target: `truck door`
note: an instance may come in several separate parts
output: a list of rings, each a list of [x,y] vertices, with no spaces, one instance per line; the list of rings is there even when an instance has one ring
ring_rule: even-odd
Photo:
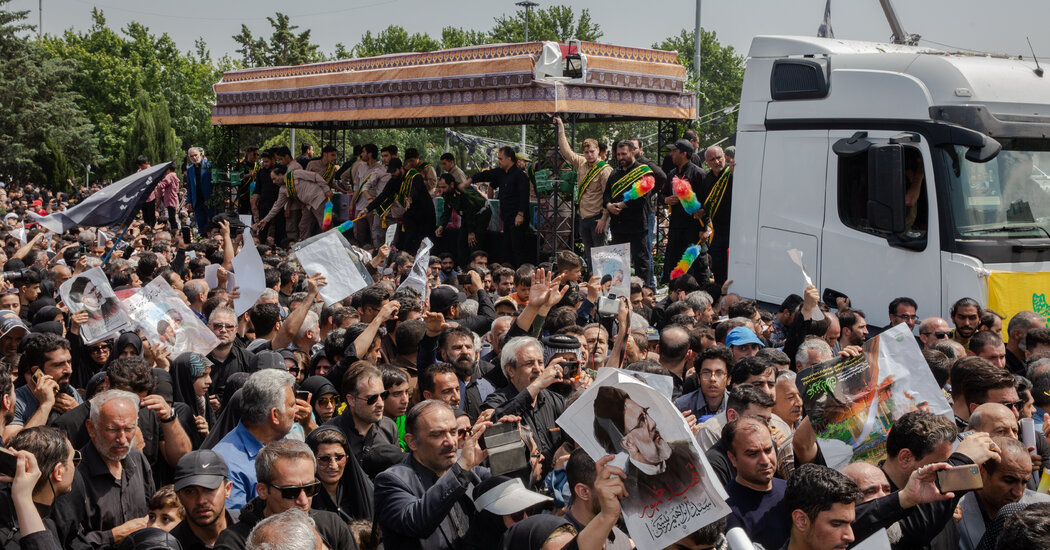
[[[938,237],[938,217],[928,144],[919,134],[878,131],[861,132],[832,130],[830,134],[827,167],[827,189],[820,255],[820,289],[831,288],[850,295],[852,306],[865,311],[869,325],[883,326],[889,323],[887,305],[896,297],[906,296],[917,300],[919,316],[936,315],[940,308],[940,245]],[[902,193],[904,201],[903,221],[899,216],[894,222],[887,222],[887,208],[879,201],[889,196],[900,200]],[[887,230],[887,223],[895,228]]]

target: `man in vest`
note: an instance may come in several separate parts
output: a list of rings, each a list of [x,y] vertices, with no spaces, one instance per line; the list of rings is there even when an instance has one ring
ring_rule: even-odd
[[[609,213],[603,208],[602,199],[609,177],[614,169],[606,162],[598,158],[598,142],[592,138],[585,139],[582,145],[581,154],[574,153],[566,139],[563,123],[560,117],[553,117],[557,129],[559,150],[564,160],[572,166],[577,172],[576,198],[579,205],[579,233],[584,246],[583,258],[590,263],[590,248],[605,245],[605,233],[609,220]]]
[[[310,236],[314,226],[320,227],[323,222],[325,202],[330,199],[332,192],[322,176],[308,170],[295,170],[290,173],[285,165],[277,165],[271,171],[271,176],[275,183],[280,182],[284,183],[279,189],[278,198],[267,215],[252,227],[257,230],[269,223],[291,200],[302,205],[302,215],[299,222],[299,240],[304,240]]]

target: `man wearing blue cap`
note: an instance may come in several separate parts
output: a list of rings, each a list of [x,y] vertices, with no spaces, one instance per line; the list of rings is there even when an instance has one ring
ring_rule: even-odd
[[[734,362],[744,357],[752,357],[757,355],[758,351],[765,346],[761,340],[757,337],[753,331],[746,327],[736,327],[730,331],[726,338],[726,346],[733,352]]]
[[[225,508],[225,501],[232,491],[232,482],[228,480],[228,469],[223,457],[211,450],[196,450],[186,454],[179,460],[175,470],[174,481],[174,489],[184,509],[183,521],[173,528],[171,535],[178,540],[184,550],[209,549],[215,545],[220,533],[233,523],[233,517]]]

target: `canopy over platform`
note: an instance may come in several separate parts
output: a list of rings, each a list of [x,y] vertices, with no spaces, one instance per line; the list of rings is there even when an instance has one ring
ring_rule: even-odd
[[[571,114],[576,121],[689,120],[696,118],[696,96],[685,89],[686,70],[673,52],[574,41],[569,45],[550,42],[487,45],[424,53],[399,54],[286,67],[260,68],[226,72],[214,88],[217,96],[211,119],[215,125],[250,125],[313,128],[440,127],[543,123],[549,113]]]

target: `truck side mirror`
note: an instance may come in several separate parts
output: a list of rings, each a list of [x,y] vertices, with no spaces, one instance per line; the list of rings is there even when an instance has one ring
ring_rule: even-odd
[[[873,229],[894,234],[905,232],[905,183],[903,163],[903,147],[898,144],[872,144],[868,150],[868,195],[867,208],[868,222]]]

